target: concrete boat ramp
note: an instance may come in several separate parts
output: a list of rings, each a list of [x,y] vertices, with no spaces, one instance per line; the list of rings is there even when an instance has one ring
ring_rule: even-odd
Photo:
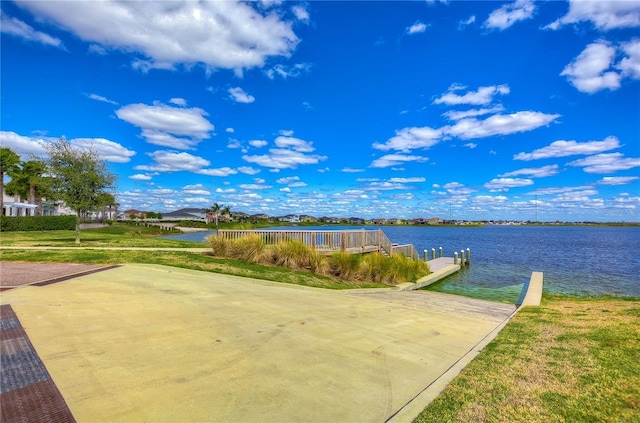
[[[201,421],[247,422],[364,422],[411,421],[499,331],[516,311],[514,306],[426,291],[376,290],[331,291],[155,265],[129,264],[51,284],[18,287],[2,293],[2,304],[10,306],[76,420],[84,422]],[[3,391],[3,421],[8,421],[4,403],[7,393]],[[3,347],[3,361],[12,351]]]

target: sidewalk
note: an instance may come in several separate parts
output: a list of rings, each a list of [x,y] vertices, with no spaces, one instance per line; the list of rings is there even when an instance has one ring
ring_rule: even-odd
[[[508,319],[516,307],[424,291],[332,291],[154,265],[128,265],[45,286],[29,286],[2,292],[2,303],[11,305],[77,421],[164,421],[383,422],[396,414],[397,421],[410,421],[426,404],[424,394],[429,386],[439,389],[454,376],[449,369],[462,366]],[[416,397],[423,400],[407,406]]]

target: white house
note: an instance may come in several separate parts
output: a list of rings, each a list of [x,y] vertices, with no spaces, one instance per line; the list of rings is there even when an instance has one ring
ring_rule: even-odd
[[[3,202],[2,215],[11,216],[34,216],[38,205],[30,203],[26,200],[22,200],[18,194],[9,196],[3,190]],[[58,204],[44,203],[42,209],[42,215],[46,216],[65,215],[74,215],[74,212],[63,204]]]

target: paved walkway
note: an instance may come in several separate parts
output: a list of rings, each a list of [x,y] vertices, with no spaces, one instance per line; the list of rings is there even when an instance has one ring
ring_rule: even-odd
[[[45,286],[27,286],[2,292],[2,304],[10,304],[77,421],[109,422],[164,421],[383,422],[395,416],[396,421],[411,421],[506,322],[516,307],[424,291],[408,292],[385,290],[331,291],[153,265],[128,265]]]

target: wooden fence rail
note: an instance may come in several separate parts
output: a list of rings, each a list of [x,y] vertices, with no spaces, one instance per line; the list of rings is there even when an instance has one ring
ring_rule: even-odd
[[[274,244],[289,240],[298,240],[318,251],[325,253],[337,251],[343,251],[351,253],[358,253],[379,252],[391,256],[395,254],[403,254],[418,261],[420,257],[412,244],[400,245],[391,242],[381,229],[373,230],[360,230],[218,230],[218,236],[231,240],[257,234],[267,244]]]

